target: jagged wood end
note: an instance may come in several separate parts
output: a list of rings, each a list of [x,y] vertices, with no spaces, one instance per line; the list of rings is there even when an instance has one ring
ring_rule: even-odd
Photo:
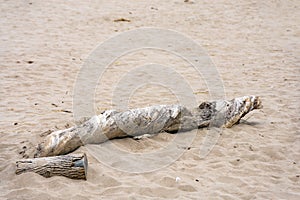
[[[227,110],[226,116],[226,121],[223,126],[223,127],[228,128],[232,127],[233,125],[238,123],[242,117],[243,117],[251,111],[256,109],[260,109],[263,107],[262,104],[260,97],[256,96],[243,96],[245,97],[236,98],[232,100],[231,99],[232,104]]]
[[[78,126],[77,126],[62,130],[56,131],[47,136],[46,137],[37,147],[35,152],[34,157],[40,157],[51,156],[62,155],[66,154],[75,150],[79,147],[83,145],[80,138],[78,134],[79,129],[81,128]]]

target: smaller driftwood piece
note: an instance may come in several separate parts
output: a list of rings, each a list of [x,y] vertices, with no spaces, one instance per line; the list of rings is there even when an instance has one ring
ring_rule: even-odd
[[[87,154],[70,154],[68,155],[56,156],[50,157],[46,157],[20,160],[16,162],[16,174],[21,174],[27,172],[34,172],[39,174],[45,177],[59,176],[63,176],[74,179],[82,179],[86,180],[87,174],[88,161],[86,155]]]

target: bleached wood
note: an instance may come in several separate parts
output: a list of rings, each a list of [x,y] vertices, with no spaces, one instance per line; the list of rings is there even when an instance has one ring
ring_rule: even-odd
[[[221,100],[201,103],[198,107],[191,109],[178,105],[161,105],[129,110],[124,112],[118,112],[113,110],[109,110],[91,118],[87,121],[80,125],[72,127],[67,129],[54,132],[47,136],[43,142],[38,145],[36,152],[35,157],[40,157],[66,154],[85,144],[97,144],[102,143],[110,139],[131,136],[139,136],[145,134],[155,134],[163,131],[173,133],[180,131],[185,131],[208,126],[230,127],[239,122],[239,120],[252,110],[261,108],[262,106],[260,98],[255,96],[244,96],[227,101]]]

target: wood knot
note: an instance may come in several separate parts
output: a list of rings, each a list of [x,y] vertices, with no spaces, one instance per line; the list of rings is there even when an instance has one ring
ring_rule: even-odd
[[[199,109],[210,109],[211,107],[211,103],[207,102],[204,102],[199,105]]]

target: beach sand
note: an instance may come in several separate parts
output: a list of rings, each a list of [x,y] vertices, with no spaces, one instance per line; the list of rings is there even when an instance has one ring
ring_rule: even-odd
[[[299,1],[209,1],[187,1],[180,0],[170,1],[90,1],[2,1],[0,5],[0,44],[0,92],[1,137],[0,148],[0,199],[159,199],[300,199],[300,77],[300,54]],[[62,177],[45,178],[33,173],[15,174],[15,161],[22,158],[22,151],[32,149],[41,139],[40,134],[49,130],[53,131],[74,125],[73,106],[74,87],[79,71],[90,54],[102,42],[123,32],[142,27],[153,27],[174,30],[187,36],[203,47],[212,60],[222,79],[227,99],[247,95],[256,95],[262,98],[264,108],[247,115],[239,125],[224,130],[217,143],[209,155],[201,160],[199,150],[208,130],[204,129],[199,130],[191,145],[177,147],[185,149],[182,156],[165,167],[146,173],[133,173],[117,170],[115,166],[106,165],[90,154],[88,146],[81,147],[76,152],[87,152],[89,163],[87,180],[73,180]],[[173,66],[183,75],[195,91],[195,97],[198,102],[211,99],[204,80],[186,62],[167,53],[155,50],[128,53],[111,64],[95,90],[96,111],[113,108],[113,88],[123,75],[136,66],[152,62]],[[178,103],[171,91],[159,85],[147,85],[138,89],[131,97],[128,107],[141,107],[158,104]],[[152,152],[173,142],[176,135],[162,133],[154,137],[136,141],[130,138],[116,140],[111,143],[129,153],[137,153]],[[188,137],[196,131],[191,131],[182,134]],[[105,148],[108,144],[100,144],[101,148]],[[130,21],[117,21],[122,18]]]

